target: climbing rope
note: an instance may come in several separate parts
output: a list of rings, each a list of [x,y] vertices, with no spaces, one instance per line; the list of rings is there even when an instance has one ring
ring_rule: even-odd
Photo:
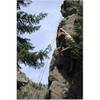
[[[43,73],[43,69],[42,69],[38,77],[38,79],[37,83],[41,82],[40,81],[41,73]],[[34,89],[33,92],[34,90],[34,97],[33,95],[34,98],[38,95],[40,94]],[[35,93],[35,91],[36,91],[36,92]],[[38,98],[37,97],[37,99],[38,99]]]
[[[46,61],[45,67],[42,69],[40,74],[39,75],[37,83],[41,83],[46,69],[48,61],[47,63]],[[37,95],[39,99],[39,93],[37,91],[36,93],[34,88],[34,97],[34,99]],[[51,45],[55,45],[54,44],[56,40],[55,37],[51,43]],[[40,88],[41,88],[41,87],[40,86]]]
[[[44,68],[42,70],[40,74],[40,78],[38,79],[38,83],[41,83],[45,72],[45,70],[47,66],[47,61],[46,64]],[[34,99],[37,95],[38,98],[37,99],[39,98],[39,94],[38,91],[36,92],[34,92]],[[41,90],[41,85],[40,88]]]

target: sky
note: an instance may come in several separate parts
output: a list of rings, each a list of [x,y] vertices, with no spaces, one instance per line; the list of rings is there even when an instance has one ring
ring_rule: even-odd
[[[38,14],[42,12],[47,13],[49,14],[40,22],[41,28],[37,31],[30,35],[26,34],[23,36],[31,39],[31,42],[35,47],[34,51],[35,50],[45,49],[48,45],[49,44],[51,44],[52,48],[52,50],[49,55],[50,57],[50,59],[46,60],[45,63],[44,67],[40,69],[34,69],[28,66],[22,65],[22,73],[23,71],[26,75],[27,76],[34,82],[40,82],[44,84],[48,84],[48,80],[49,70],[50,61],[52,57],[53,50],[55,49],[56,45],[56,33],[59,23],[62,19],[63,18],[60,12],[61,7],[60,9],[62,2],[63,4],[63,0],[33,0],[33,1],[28,7],[24,7],[23,10],[30,14]]]

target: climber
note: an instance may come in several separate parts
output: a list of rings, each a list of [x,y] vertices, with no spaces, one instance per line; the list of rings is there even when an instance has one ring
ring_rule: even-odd
[[[57,34],[58,44],[56,44],[62,48],[62,50],[67,47],[71,45],[70,44],[75,42],[71,35],[68,33],[62,28],[60,28]]]
[[[69,39],[74,42],[74,41],[71,35],[68,33],[62,28],[60,28],[59,32],[61,33],[58,33],[58,37],[62,35],[66,36],[65,37],[65,39]]]
[[[70,33],[67,33],[64,29],[60,28],[58,33],[57,34],[57,38],[58,44],[57,45],[57,49],[55,49],[53,55],[50,66],[51,66],[50,69],[51,70],[52,70],[56,67],[55,66],[59,65],[63,65],[64,57],[64,52],[65,54],[67,50],[68,52],[66,53],[70,52],[70,43],[69,45],[70,41],[72,44],[74,41],[72,37],[70,37],[72,36],[68,34]],[[62,60],[63,58],[63,62]]]

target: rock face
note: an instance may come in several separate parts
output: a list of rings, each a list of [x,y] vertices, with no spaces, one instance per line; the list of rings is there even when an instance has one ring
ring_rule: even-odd
[[[77,35],[77,31],[75,31],[75,23],[77,19],[78,19],[80,15],[81,17],[82,18],[82,1],[78,0],[65,0],[62,5],[61,7],[61,11],[62,15],[64,18],[60,23],[58,28],[56,41],[57,45],[56,49],[55,49],[53,54],[51,63],[49,73],[49,82],[48,87],[49,91],[48,98],[51,99],[82,99],[83,97],[83,84],[82,86],[83,80],[83,74],[82,57],[82,52],[78,54],[77,52],[78,49],[77,48],[75,54],[78,55],[79,55],[80,58],[75,59],[74,57],[76,57],[75,55],[71,55],[73,54],[72,51],[76,48],[72,48],[70,47],[78,42],[73,37]],[[82,46],[80,50],[79,48],[79,51],[82,50]],[[82,20],[81,18],[81,22]]]
[[[39,84],[32,82],[28,77],[27,79],[26,75],[19,70],[17,72],[17,98],[20,99],[42,99],[46,98],[47,88],[47,86],[45,85]]]

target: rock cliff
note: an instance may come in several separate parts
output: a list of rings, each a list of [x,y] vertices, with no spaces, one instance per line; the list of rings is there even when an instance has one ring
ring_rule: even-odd
[[[46,98],[47,90],[47,85],[45,85],[38,83],[32,82],[28,77],[27,79],[26,75],[19,70],[17,70],[17,98],[20,99],[42,99]]]
[[[83,42],[82,38],[83,28],[83,4],[82,0],[64,0],[64,1],[61,7],[61,11],[62,15],[64,18],[60,23],[57,32],[57,36],[56,40],[57,46],[55,50],[54,51],[51,62],[49,72],[49,76],[48,92],[49,90],[48,98],[51,99],[82,99],[83,97],[83,66],[82,61],[83,55],[82,57],[83,49],[82,42]]]

